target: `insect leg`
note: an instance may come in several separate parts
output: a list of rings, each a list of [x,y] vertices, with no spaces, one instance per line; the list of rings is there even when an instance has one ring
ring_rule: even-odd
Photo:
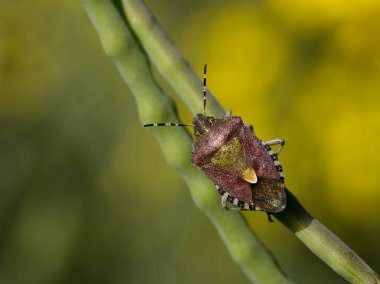
[[[228,195],[225,194],[221,196],[221,205],[225,210],[229,210],[228,206],[227,205],[227,199]]]
[[[270,140],[265,142],[266,145],[271,146],[276,145],[280,145],[280,146],[276,152],[276,155],[278,155],[284,146],[285,144],[285,140],[281,138],[275,138],[277,139]]]
[[[228,194],[223,194],[221,197],[221,203],[222,207],[226,210],[235,211],[240,211],[244,209],[237,207],[229,207],[227,204],[227,202]]]
[[[232,116],[232,110],[228,109],[226,112],[226,116],[228,117]]]
[[[273,222],[274,222],[272,218],[271,217],[271,213],[269,212],[265,212],[267,213],[268,221],[272,223]]]

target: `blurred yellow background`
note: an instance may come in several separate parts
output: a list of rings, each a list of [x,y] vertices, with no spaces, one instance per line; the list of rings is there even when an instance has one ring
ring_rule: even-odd
[[[96,34],[79,1],[3,0],[0,4],[0,283],[249,283],[230,258],[211,223],[195,207],[183,182],[166,164],[153,137],[141,127],[133,99],[111,62],[103,52]],[[253,125],[258,136],[264,140],[282,136],[287,143],[280,156],[286,177],[286,184],[310,212],[340,237],[376,270],[380,271],[379,169],[380,125],[380,2],[376,1],[231,1],[150,1],[148,5],[200,76],[204,62],[208,64],[208,86],[223,106]],[[269,224],[264,213],[244,213],[255,231],[274,254],[287,274],[299,283],[345,283],[278,222]],[[191,116],[180,103],[179,112],[184,122],[191,122]]]

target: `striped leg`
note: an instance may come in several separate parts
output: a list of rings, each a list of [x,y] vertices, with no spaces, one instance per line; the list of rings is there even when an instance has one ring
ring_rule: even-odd
[[[281,138],[275,138],[277,139],[270,140],[265,142],[265,144],[271,146],[276,145],[280,145],[280,146],[276,152],[274,153],[277,155],[278,155],[284,146],[285,144],[285,140]]]
[[[243,208],[235,207],[229,207],[227,204],[227,202],[228,194],[223,194],[221,197],[221,203],[222,207],[226,210],[235,211],[239,211],[244,210]]]
[[[226,192],[221,189],[218,189],[219,193],[221,193],[221,203],[222,207],[226,210],[237,211],[241,211],[246,210],[250,211],[254,210],[258,210],[254,205],[250,205],[233,197]],[[227,205],[227,202],[229,202],[234,205],[237,207],[231,207]]]
[[[251,205],[242,201],[240,201],[236,198],[227,193],[226,191],[221,188],[217,185],[215,185],[218,191],[221,195],[221,204],[224,209],[229,210],[239,211],[244,210],[260,210],[254,206],[256,205]],[[236,206],[237,207],[231,207],[227,206],[227,202],[228,202]]]

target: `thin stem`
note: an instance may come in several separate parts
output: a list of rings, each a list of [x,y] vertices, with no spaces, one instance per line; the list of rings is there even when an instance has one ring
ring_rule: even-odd
[[[292,193],[287,190],[287,205],[286,210],[274,216],[286,226],[315,254],[340,275],[348,281],[352,283],[380,283],[379,275],[374,271],[349,247],[333,233],[316,219],[311,216],[303,207]]]
[[[215,189],[208,179],[190,163],[191,139],[185,129],[180,128],[175,131],[166,131],[150,128],[157,138],[165,157],[170,165],[180,173],[189,187],[194,201],[197,205],[210,219],[214,224],[233,258],[251,281],[257,283],[290,283],[289,279],[285,276],[269,252],[256,237],[239,213],[227,213],[221,210],[219,200]],[[138,106],[140,118],[143,123],[155,121],[176,121],[176,112],[171,100],[159,87],[154,80],[149,67],[148,61],[125,21],[111,1],[107,0],[82,0],[91,20],[99,35],[104,49],[114,62],[122,77],[133,93]]]
[[[176,92],[193,114],[203,112],[203,102],[200,96],[202,95],[201,91],[203,88],[198,76],[201,74],[201,68],[197,73],[193,70],[166,33],[161,27],[149,10],[142,1],[128,0],[122,0],[124,12],[133,30],[138,36],[139,40],[144,47],[150,59],[154,64],[160,73]],[[217,117],[225,115],[225,112],[217,100],[216,100],[209,91],[207,94],[207,113]]]

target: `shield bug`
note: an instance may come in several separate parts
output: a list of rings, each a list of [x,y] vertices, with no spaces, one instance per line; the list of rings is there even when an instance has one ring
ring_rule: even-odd
[[[192,152],[192,163],[203,171],[214,183],[221,196],[221,203],[224,208],[230,210],[260,210],[268,213],[276,213],[284,210],[286,205],[286,197],[284,187],[284,177],[282,167],[278,159],[278,155],[285,144],[284,140],[279,138],[263,142],[254,134],[253,127],[244,124],[242,118],[238,116],[232,116],[230,111],[224,117],[218,118],[206,115],[206,73],[207,65],[205,65],[203,79],[203,114],[197,114],[194,118],[192,124],[170,123],[161,123],[145,124],[144,127],[159,126],[190,126],[194,128],[195,137]],[[276,151],[270,148],[275,145],[280,145]]]

